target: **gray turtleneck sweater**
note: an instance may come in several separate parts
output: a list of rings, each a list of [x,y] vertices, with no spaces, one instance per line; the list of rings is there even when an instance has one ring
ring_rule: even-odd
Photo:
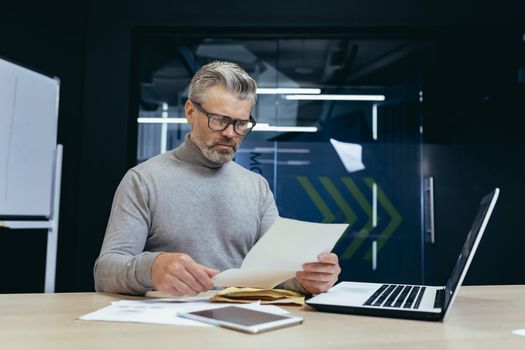
[[[102,249],[94,267],[95,287],[97,291],[132,294],[143,294],[152,289],[151,268],[154,259],[162,252],[179,252],[188,254],[198,263],[220,270],[239,267],[248,251],[271,226],[278,214],[274,199],[267,182],[263,177],[248,170],[234,162],[229,162],[223,165],[209,161],[187,136],[184,143],[176,149],[154,157],[134,167],[127,172],[116,191]]]

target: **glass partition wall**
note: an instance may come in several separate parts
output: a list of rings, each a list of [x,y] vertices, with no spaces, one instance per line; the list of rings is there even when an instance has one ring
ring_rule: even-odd
[[[138,131],[136,161],[140,162],[178,146],[190,128],[185,119],[184,106],[191,77],[200,66],[214,60],[235,61],[256,79],[258,86],[258,101],[253,114],[257,120],[256,128],[243,142],[234,161],[268,179],[281,216],[309,221],[331,223],[349,222],[349,227],[335,248],[343,270],[340,280],[381,281],[385,279],[416,283],[424,281],[424,190],[421,165],[423,133],[422,122],[421,56],[425,54],[425,43],[414,39],[369,37],[347,35],[279,36],[208,34],[204,35],[148,32],[134,36],[135,70],[138,82],[136,124]]]

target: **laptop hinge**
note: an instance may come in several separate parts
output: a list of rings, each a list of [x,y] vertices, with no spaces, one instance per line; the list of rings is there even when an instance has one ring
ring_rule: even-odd
[[[441,288],[441,289],[436,290],[435,302],[434,303],[434,308],[443,308],[444,306],[445,292],[445,288]]]

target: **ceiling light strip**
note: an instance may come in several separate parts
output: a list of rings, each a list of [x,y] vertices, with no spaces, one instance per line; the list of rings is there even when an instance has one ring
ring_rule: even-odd
[[[162,123],[173,124],[183,124],[187,123],[187,122],[186,118],[156,118],[144,117],[140,117],[136,119],[139,124],[156,123],[157,123],[164,124]]]
[[[330,94],[310,95],[302,94],[300,95],[286,95],[284,99],[291,100],[322,100],[345,101],[385,101],[385,95],[358,95],[352,94],[348,95],[340,94]]]
[[[317,132],[319,128],[315,127],[311,127],[291,126],[282,126],[262,125],[256,124],[256,125],[253,130],[254,131],[266,131],[287,132]]]
[[[372,136],[374,140],[377,140],[378,135],[377,130],[377,116],[378,118],[377,109],[377,104],[374,103],[372,107]]]
[[[317,88],[257,88],[257,94],[319,94],[321,93],[321,89]]]

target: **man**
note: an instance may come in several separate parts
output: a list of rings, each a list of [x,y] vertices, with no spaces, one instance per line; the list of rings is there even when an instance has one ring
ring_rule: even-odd
[[[202,67],[195,75],[190,84],[188,100],[185,104],[185,115],[192,129],[181,146],[138,165],[127,172],[116,191],[102,249],[94,268],[96,290],[117,293],[142,294],[153,289],[176,296],[193,295],[213,288],[212,277],[222,270],[239,267],[248,251],[270,227],[278,215],[273,196],[265,179],[232,161],[242,140],[251,130],[255,123],[251,113],[256,100],[256,85],[254,80],[236,64],[225,62],[213,62]],[[302,271],[297,272],[296,277],[284,283],[284,287],[314,294],[325,291],[336,282],[340,269],[336,254],[326,253],[320,255],[317,262],[305,264]]]

